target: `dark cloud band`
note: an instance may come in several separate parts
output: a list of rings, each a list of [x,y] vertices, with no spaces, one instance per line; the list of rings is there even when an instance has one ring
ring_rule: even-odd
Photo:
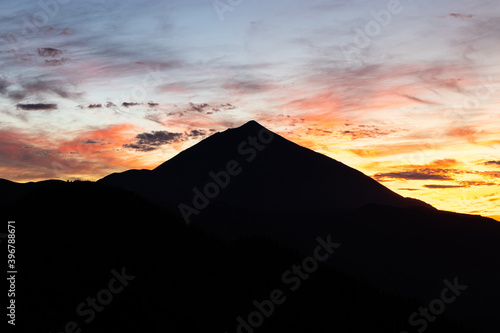
[[[215,132],[214,129],[207,130],[199,129],[188,131],[181,133],[177,133],[165,131],[159,131],[147,132],[138,134],[135,138],[135,142],[128,144],[123,145],[124,148],[132,149],[145,152],[154,150],[164,145],[182,142],[192,139],[203,138]]]
[[[20,109],[27,111],[49,110],[53,110],[58,108],[57,104],[51,104],[38,103],[34,104],[17,104],[17,107]]]

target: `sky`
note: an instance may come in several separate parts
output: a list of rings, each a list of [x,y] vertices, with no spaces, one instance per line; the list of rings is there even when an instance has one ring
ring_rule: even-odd
[[[307,1],[217,0],[146,0],[142,1],[8,0],[0,2],[0,178],[23,182],[51,179],[77,179],[96,180],[111,173],[132,169],[151,169],[212,134],[254,120],[290,140],[340,161],[365,173],[401,195],[421,199],[440,209],[500,218],[500,10],[499,1],[429,0],[311,0]]]

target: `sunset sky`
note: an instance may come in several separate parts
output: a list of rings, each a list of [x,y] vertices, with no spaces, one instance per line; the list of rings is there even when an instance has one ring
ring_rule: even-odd
[[[35,181],[52,178],[96,180],[110,173],[135,168],[152,168],[217,131],[239,126],[252,119],[292,141],[327,155],[361,171],[402,195],[421,199],[440,209],[500,218],[500,5],[499,1],[429,0],[275,1],[247,0],[169,0],[118,0],[1,1],[0,8],[0,178],[21,182]]]

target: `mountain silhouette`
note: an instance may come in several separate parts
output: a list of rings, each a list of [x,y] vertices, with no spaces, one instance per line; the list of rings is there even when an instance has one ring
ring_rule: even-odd
[[[439,211],[420,200],[402,197],[360,172],[326,156],[300,146],[266,129],[253,120],[240,127],[215,134],[183,152],[152,170],[132,170],[103,177],[98,183],[113,185],[136,192],[169,209],[208,232],[230,240],[253,235],[270,237],[307,255],[318,235],[332,234],[346,247],[335,257],[335,266],[388,290],[412,297],[421,297],[431,300],[439,294],[443,279],[461,278],[476,289],[448,308],[447,313],[472,325],[480,325],[485,333],[489,327],[500,327],[492,322],[493,309],[500,310],[493,295],[500,294],[500,289],[495,281],[500,278],[500,224],[493,220],[477,216]]]
[[[15,192],[16,198],[2,208],[13,220],[16,216],[27,225],[22,231],[33,245],[42,250],[23,257],[33,271],[34,280],[27,277],[25,285],[35,285],[36,272],[50,278],[50,270],[41,267],[42,262],[58,263],[62,267],[56,272],[70,272],[77,289],[89,282],[98,287],[92,267],[104,274],[107,268],[118,263],[129,266],[146,277],[127,299],[132,305],[141,302],[147,304],[136,312],[151,318],[168,313],[164,322],[152,319],[153,326],[141,326],[141,321],[134,321],[134,329],[193,331],[236,331],[235,317],[248,312],[253,300],[262,299],[280,283],[279,278],[286,268],[311,256],[320,237],[342,245],[321,266],[316,279],[292,296],[296,298],[278,311],[267,324],[255,331],[328,332],[334,328],[344,331],[416,332],[426,326],[426,332],[470,332],[469,327],[483,333],[500,332],[500,325],[495,318],[500,309],[497,298],[500,292],[500,223],[480,216],[440,211],[419,200],[402,197],[360,172],[326,156],[295,144],[252,121],[240,127],[214,134],[152,170],[133,170],[112,174],[96,182],[72,183],[53,181],[28,185],[0,181],[0,188]],[[424,321],[420,315],[410,323],[409,317],[414,311],[442,304],[446,308],[435,310],[440,314]],[[456,297],[445,305],[442,300],[444,288],[455,289]],[[44,290],[59,290],[60,279],[53,282],[46,278]],[[57,308],[57,300],[51,303],[42,317],[49,317]],[[125,323],[133,312],[125,309],[121,318],[119,309],[115,316]],[[66,304],[72,304],[85,297],[80,293],[76,300],[57,294]],[[171,301],[156,300],[149,294],[170,295]],[[54,329],[45,323],[32,329]],[[34,294],[41,293],[40,302],[49,297],[38,289]],[[460,327],[450,323],[449,319],[462,323]],[[49,226],[38,221],[53,221]],[[93,259],[85,259],[89,250]]]
[[[228,185],[220,189],[218,195],[210,203],[224,204],[246,210],[256,210],[263,211],[292,208],[299,211],[344,211],[370,204],[379,204],[398,207],[418,206],[432,208],[427,204],[415,199],[405,198],[395,193],[366,175],[331,158],[298,145],[268,130],[253,120],[240,127],[215,134],[186,150],[152,170],[131,170],[121,173],[114,173],[98,181],[138,192],[155,201],[172,209],[179,210],[179,204],[183,203],[192,207],[195,194],[192,189],[197,188],[203,193],[205,185],[216,182],[217,174],[226,173],[228,163],[235,160],[239,174],[230,176]]]

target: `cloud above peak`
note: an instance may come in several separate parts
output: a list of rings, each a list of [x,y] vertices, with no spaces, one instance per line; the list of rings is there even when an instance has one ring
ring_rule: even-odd
[[[162,146],[187,141],[191,139],[202,139],[212,134],[217,131],[213,129],[208,130],[200,129],[189,130],[191,131],[180,132],[158,131],[146,132],[136,135],[134,142],[122,145],[126,148],[144,152],[156,150]]]

